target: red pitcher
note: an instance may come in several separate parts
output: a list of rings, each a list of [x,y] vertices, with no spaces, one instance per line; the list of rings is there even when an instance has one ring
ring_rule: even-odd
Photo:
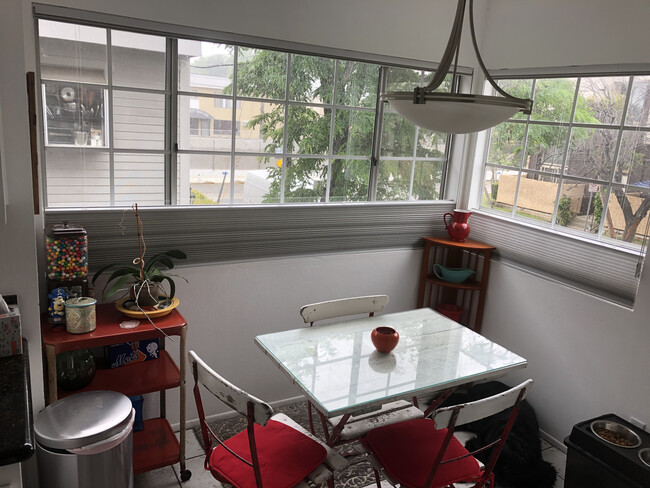
[[[466,210],[454,209],[453,214],[449,213],[444,213],[443,220],[447,231],[452,241],[464,243],[470,232],[469,224],[467,223],[468,219],[472,212]],[[447,216],[451,217],[451,222],[447,223]]]

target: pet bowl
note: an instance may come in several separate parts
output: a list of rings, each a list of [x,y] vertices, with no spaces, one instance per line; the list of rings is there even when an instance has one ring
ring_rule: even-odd
[[[592,432],[601,439],[615,446],[626,448],[635,448],[641,445],[641,439],[636,433],[627,427],[619,423],[606,420],[595,420],[590,426]]]
[[[638,455],[640,459],[646,466],[650,467],[650,448],[644,448],[639,450]]]

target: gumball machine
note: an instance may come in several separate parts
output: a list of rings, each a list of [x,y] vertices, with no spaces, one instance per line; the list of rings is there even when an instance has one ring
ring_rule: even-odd
[[[47,272],[48,294],[54,296],[61,296],[61,290],[65,292],[66,298],[88,296],[88,267],[87,234],[83,227],[65,222],[48,226],[45,233],[46,239]],[[52,311],[56,309],[55,304],[51,304]],[[55,319],[54,323],[61,322]],[[48,296],[49,301],[53,299]],[[54,289],[58,292],[53,293]]]

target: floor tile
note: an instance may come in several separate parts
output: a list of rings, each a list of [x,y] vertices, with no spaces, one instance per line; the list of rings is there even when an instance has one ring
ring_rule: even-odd
[[[541,439],[541,449],[544,450],[553,447],[550,443],[543,439]]]
[[[557,469],[558,477],[564,479],[565,475],[566,461],[566,454],[555,448],[550,448],[542,451],[542,457],[546,460],[550,462]]]
[[[563,479],[559,477],[556,480],[555,485],[554,483],[554,488],[564,488],[564,479]]]
[[[187,481],[181,484],[181,488],[221,488],[224,486],[215,479],[210,472],[204,469],[204,461],[202,457],[196,457],[187,460],[186,466],[191,472],[191,478]],[[174,466],[174,469],[178,475],[179,464]]]
[[[179,481],[172,466],[168,466],[136,475],[134,476],[134,488],[178,488],[180,485]]]
[[[186,438],[185,455],[186,459],[190,459],[199,456],[205,456],[203,449],[199,443],[192,429],[186,429]],[[179,438],[179,433],[175,432],[176,437]]]

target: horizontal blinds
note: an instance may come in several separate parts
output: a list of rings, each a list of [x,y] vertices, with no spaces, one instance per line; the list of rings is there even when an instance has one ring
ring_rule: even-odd
[[[181,249],[188,254],[187,264],[193,264],[284,257],[299,255],[398,248],[413,248],[421,245],[421,236],[444,234],[443,213],[453,210],[455,203],[448,201],[361,204],[295,206],[197,207],[175,207],[139,208],[148,254],[173,249]],[[69,222],[83,226],[88,235],[88,252],[91,271],[109,263],[125,261],[125,257],[137,257],[137,236],[134,213],[128,209],[50,209],[45,211],[46,224]]]
[[[633,306],[638,284],[635,274],[639,253],[567,236],[555,232],[481,213],[474,213],[470,219],[471,237],[495,246],[494,259],[516,264],[539,275],[560,281],[566,284],[626,306]]]

